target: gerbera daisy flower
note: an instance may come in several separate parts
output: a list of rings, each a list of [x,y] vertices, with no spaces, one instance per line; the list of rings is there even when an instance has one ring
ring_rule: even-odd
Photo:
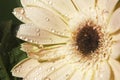
[[[120,10],[119,6],[120,4],[119,0],[21,0],[23,7],[15,8],[13,14],[20,20],[25,23],[20,25],[18,30],[16,36],[27,42],[22,44],[21,49],[27,53],[28,57],[16,65],[12,70],[12,72],[13,76],[20,77],[24,79],[25,80],[120,80],[120,74],[119,76],[120,70],[120,15]]]

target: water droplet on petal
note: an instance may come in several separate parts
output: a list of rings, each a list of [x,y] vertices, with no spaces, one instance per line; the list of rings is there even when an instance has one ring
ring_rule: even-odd
[[[32,40],[28,40],[32,43],[34,41]]]
[[[23,66],[18,66],[18,68],[14,70],[14,71],[18,73],[19,71],[20,73],[20,71],[22,67]]]
[[[26,39],[25,37],[25,41],[28,41],[27,37]]]
[[[55,70],[55,68],[53,67],[51,67],[51,70]]]
[[[40,36],[40,29],[37,29],[36,32],[37,32],[37,36]]]
[[[23,14],[24,12],[24,10],[22,9],[20,9],[20,13]]]
[[[48,3],[48,4],[52,5],[52,1],[49,0]]]
[[[37,36],[40,36],[40,33],[37,33]]]
[[[53,39],[51,38],[50,37],[50,42],[53,43],[54,43]]]
[[[51,20],[50,19],[46,17],[45,20],[47,21]]]
[[[14,71],[18,73],[19,72],[21,72],[19,70],[15,69]]]
[[[36,0],[33,1],[36,2]]]
[[[15,15],[18,13],[14,12],[12,13]]]
[[[65,34],[66,33],[62,33],[63,37]]]
[[[64,15],[67,17],[68,17],[68,14]]]
[[[23,37],[21,36],[17,36],[21,39],[23,39]]]
[[[41,70],[42,68],[41,67],[37,70]]]
[[[26,40],[26,37],[23,37],[24,40]]]
[[[22,68],[22,66],[18,66],[18,68]]]
[[[37,80],[36,76],[34,79],[35,80]]]
[[[54,32],[56,31],[52,29],[51,32],[55,33]]]
[[[51,67],[47,70],[49,71],[47,72],[52,71],[56,69],[54,67]]]
[[[103,78],[103,74],[100,74],[100,78],[102,79]]]
[[[39,45],[39,48],[43,48],[44,46],[43,45]]]
[[[40,32],[40,29],[37,29],[36,32]]]
[[[22,20],[23,18],[24,17],[20,16],[19,19]]]
[[[52,80],[48,77],[47,77],[43,80]]]

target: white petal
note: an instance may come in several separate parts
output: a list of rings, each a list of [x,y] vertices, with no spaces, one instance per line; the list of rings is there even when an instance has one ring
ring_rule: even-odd
[[[39,65],[39,62],[38,61],[33,59],[28,58],[23,60],[15,66],[11,71],[13,76],[20,77],[25,77],[29,72],[30,71],[34,68]]]
[[[30,23],[31,21],[26,17],[24,13],[24,9],[20,7],[19,8],[15,8],[13,12],[13,14],[14,14],[16,18],[25,23]]]
[[[21,46],[21,50],[28,53],[35,53],[40,51],[41,49],[41,47],[37,45],[32,44],[25,42],[26,43],[22,43]]]
[[[36,25],[30,24],[24,24],[20,25],[20,26],[17,33],[17,37],[23,40],[34,43],[41,44],[51,44],[64,43],[69,39],[67,38],[61,37],[57,35],[55,35],[45,30],[41,29],[40,28],[35,26]]]
[[[48,6],[44,4],[44,3],[39,0],[20,0],[22,5],[24,8],[29,7],[34,7],[32,6],[40,7],[50,10],[54,12],[54,10],[53,10]]]
[[[66,49],[67,47],[62,44],[60,45],[53,45],[46,47],[48,46],[43,46],[45,47],[41,46],[28,43],[23,43],[21,46],[21,50],[25,51],[26,53],[27,51],[27,56],[32,57],[30,58],[34,58],[40,61],[54,61],[65,57],[69,52],[67,51],[66,53]]]
[[[116,41],[120,41],[120,33],[119,33],[115,35],[113,33],[112,40],[116,42]]]
[[[81,11],[82,11],[88,14],[88,13],[92,7],[93,9],[95,5],[95,0],[73,0],[73,1],[80,10]]]
[[[95,11],[97,12],[97,16],[96,17],[98,21],[98,22],[100,25],[103,24],[108,24],[109,20],[114,8],[115,8],[116,3],[117,5],[118,0],[96,0],[96,6]]]
[[[69,80],[69,79],[74,71],[75,71],[75,64],[68,64],[63,66],[55,72],[52,73],[48,76],[46,77],[49,78],[51,80],[57,80],[55,79],[60,80]]]
[[[71,0],[42,0],[42,1],[54,9],[59,13],[66,17],[69,17],[70,18],[72,14],[76,12],[76,10],[74,6],[75,5],[73,5]]]
[[[27,53],[29,57],[38,59],[40,61],[53,61],[61,59],[67,56],[69,52],[66,52],[66,51],[65,47],[67,46],[63,46],[59,47],[58,45],[58,47],[51,49],[43,49],[42,51],[42,49],[38,52],[29,52]]]
[[[70,17],[70,16],[62,14],[62,13],[53,8],[54,6],[52,8],[51,4],[50,6],[46,0],[45,2],[41,0],[21,0],[21,2],[24,8],[27,7],[34,7],[32,6],[43,8],[48,10],[54,13],[64,20],[67,24],[68,22],[68,17]],[[64,9],[60,8],[62,10],[67,8],[62,8]],[[68,11],[72,10],[74,9],[71,9]],[[74,10],[74,12],[75,12],[75,11]],[[64,13],[64,12],[63,11],[63,13]],[[66,17],[65,18],[65,16],[66,16]]]
[[[61,46],[63,47],[53,49],[40,51],[38,54],[39,58],[37,58],[41,61],[52,61],[57,60],[63,58],[67,56],[69,52],[66,52],[66,48],[65,50],[66,46]]]
[[[97,8],[98,6],[101,10],[105,10],[110,12],[111,13],[115,7],[115,6],[119,0],[103,0],[105,1],[101,0],[97,0]]]
[[[111,68],[113,72],[113,76],[114,80],[120,80],[120,63],[117,61],[111,58],[110,58],[109,62],[111,66]]]
[[[69,24],[71,31],[75,31],[78,27],[80,24],[81,23],[83,23],[83,20],[84,22],[87,17],[82,13],[80,11],[79,13],[75,13],[69,22]]]
[[[79,69],[77,70],[76,71],[72,76],[70,80],[83,80],[83,79],[85,72]]]
[[[42,29],[47,30],[54,33],[58,35],[67,36],[71,35],[70,34],[68,31],[68,27],[58,16],[51,12],[43,8],[33,7],[27,7],[26,9],[25,7],[25,12],[27,17],[32,21],[34,21],[32,22],[38,26],[38,27]]]
[[[41,0],[20,0],[23,7],[32,6],[43,6],[41,2],[39,1]]]
[[[25,79],[30,80],[44,80],[44,78],[48,77],[46,76],[56,71],[61,67],[65,65],[67,62],[64,60],[58,60],[60,61],[50,62],[46,62],[42,63],[38,66],[35,68],[30,72],[29,73],[25,78]]]
[[[108,27],[109,25],[108,30],[108,32],[113,33],[119,30],[120,30],[120,8],[119,8],[112,14]]]
[[[115,6],[119,0],[97,0],[97,6],[102,13],[103,16],[106,15],[108,19],[108,15],[109,17],[110,15],[115,7]]]
[[[98,19],[99,21],[97,12],[95,8],[95,0],[73,0],[74,4],[79,8],[80,17],[81,15],[81,13],[85,15],[87,18],[82,18],[82,21],[84,19],[85,20],[90,18],[92,20],[98,23]],[[78,17],[78,19],[79,19],[79,18]],[[96,19],[97,19],[97,20],[96,21]]]
[[[111,55],[110,56],[115,59],[116,59],[120,58],[120,41],[115,43],[111,46]]]
[[[110,67],[106,61],[102,61],[104,62],[99,62],[98,67],[96,67],[96,71],[94,75],[95,75],[95,79],[93,80],[110,80],[111,78],[111,71]]]
[[[86,71],[84,78],[84,80],[92,80],[92,79],[94,75],[94,71],[92,67],[91,69]]]

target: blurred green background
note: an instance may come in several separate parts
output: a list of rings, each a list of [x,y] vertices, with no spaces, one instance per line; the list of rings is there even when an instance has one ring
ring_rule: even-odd
[[[25,52],[21,51],[20,48],[20,44],[24,41],[22,41],[19,39],[15,37],[16,27],[18,27],[21,23],[20,21],[16,19],[12,13],[13,9],[17,7],[20,7],[21,6],[20,1],[21,0],[0,0],[0,80],[20,80],[22,79],[13,77],[10,71],[11,71],[12,67],[16,64],[21,60],[25,58],[26,56]]]

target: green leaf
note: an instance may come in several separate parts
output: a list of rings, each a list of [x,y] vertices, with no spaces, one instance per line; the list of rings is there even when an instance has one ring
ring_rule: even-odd
[[[27,57],[26,53],[20,50],[20,46],[18,47],[13,49],[13,50],[9,52],[10,62],[11,65],[9,66],[13,67],[14,66],[23,59]]]
[[[15,22],[13,23],[20,23],[20,21],[16,19],[12,13],[13,9],[17,7],[20,7],[21,5],[20,1],[22,0],[0,0],[0,22],[4,20],[8,20],[11,19]]]
[[[16,25],[14,25],[13,26],[12,21],[6,21],[8,22],[0,23],[0,30],[2,35],[0,37],[0,80],[21,80],[12,76],[10,70],[11,72],[12,67],[21,60],[25,58],[26,58],[26,56],[25,52],[21,51],[20,49],[20,45],[22,41],[18,39],[13,35],[15,35],[14,32],[14,27],[15,29]]]

